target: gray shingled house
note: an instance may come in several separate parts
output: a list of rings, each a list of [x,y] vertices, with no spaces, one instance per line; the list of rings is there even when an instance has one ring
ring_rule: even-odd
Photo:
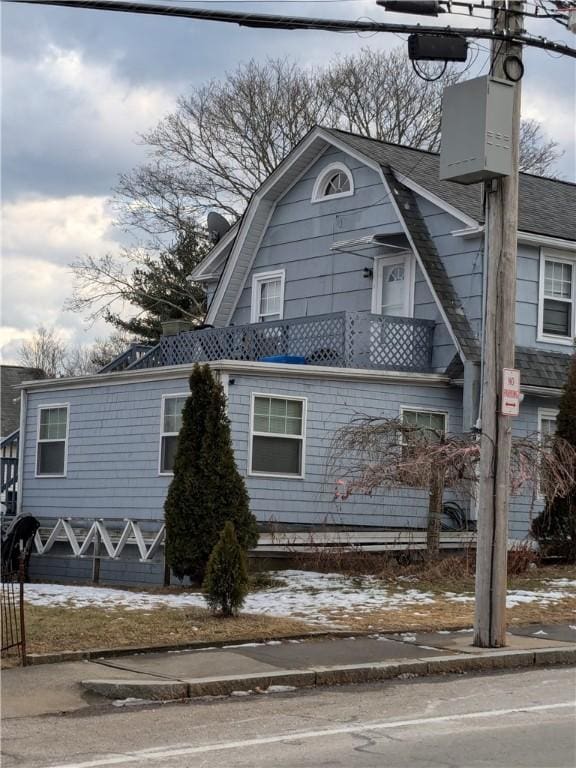
[[[334,430],[360,413],[395,417],[456,432],[469,431],[477,420],[485,254],[481,186],[464,187],[438,180],[438,155],[317,127],[306,136],[254,195],[242,219],[226,232],[192,276],[206,287],[209,308],[205,322],[212,327],[164,336],[157,347],[135,360],[128,353],[99,375],[30,383],[23,388],[24,430],[21,443],[22,485],[20,508],[53,525],[55,520],[118,521],[138,544],[132,521],[148,536],[129,570],[114,558],[106,566],[109,579],[157,579],[162,565],[152,561],[160,540],[152,540],[160,527],[190,368],[194,361],[209,361],[225,387],[238,467],[246,479],[253,510],[259,521],[293,529],[328,526],[368,530],[418,530],[426,524],[427,492],[407,488],[335,502],[333,478],[327,476],[327,457]],[[529,175],[521,175],[517,296],[517,365],[521,369],[523,401],[514,425],[517,434],[551,432],[576,330],[576,185]],[[75,561],[37,558],[38,573],[79,576],[89,571],[79,539]],[[524,538],[535,510],[526,496],[512,499],[510,536]],[[50,547],[67,535],[63,522]]]

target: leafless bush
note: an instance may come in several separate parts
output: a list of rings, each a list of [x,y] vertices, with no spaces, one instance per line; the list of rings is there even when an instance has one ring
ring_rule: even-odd
[[[524,573],[532,566],[537,566],[540,562],[540,554],[535,548],[532,542],[517,542],[508,550],[508,575],[520,575]]]
[[[324,573],[338,573],[348,576],[355,576],[372,575],[381,576],[394,570],[395,561],[391,553],[383,552],[371,552],[352,545],[348,547],[343,545],[331,546],[319,545],[305,552],[297,552],[294,557],[294,563],[297,568],[304,570],[311,570]]]
[[[460,491],[470,497],[474,497],[481,444],[474,434],[452,434],[405,424],[399,420],[361,416],[336,431],[331,444],[329,464],[331,473],[337,477],[335,496],[344,500],[354,493],[372,494],[376,489],[401,487],[428,488],[434,477],[440,473],[444,480],[444,487]],[[549,498],[566,495],[575,485],[576,449],[564,440],[555,436],[545,441],[535,434],[513,440],[511,462],[511,493],[518,494],[529,490],[533,495],[544,494]]]

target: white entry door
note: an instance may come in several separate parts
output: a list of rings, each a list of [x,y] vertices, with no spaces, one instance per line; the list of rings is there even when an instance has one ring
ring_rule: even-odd
[[[410,254],[404,254],[392,257],[385,257],[375,260],[372,302],[372,313],[388,316],[405,317],[412,315],[413,295],[413,288],[414,284],[412,259]]]

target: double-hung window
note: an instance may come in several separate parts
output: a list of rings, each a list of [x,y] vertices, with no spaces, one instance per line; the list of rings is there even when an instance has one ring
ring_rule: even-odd
[[[414,262],[412,254],[405,253],[390,257],[375,258],[372,300],[372,313],[386,316],[409,317],[413,315],[414,289]]]
[[[283,316],[284,294],[285,274],[284,270],[279,270],[274,272],[256,273],[253,278],[252,289],[251,322],[253,323],[268,322],[276,320],[281,320]]]
[[[540,271],[540,336],[547,340],[571,343],[572,339],[575,334],[575,314],[574,309],[575,287],[575,264],[569,259],[543,254],[541,258]]]
[[[545,409],[543,408],[538,410],[538,436],[544,450],[548,451],[552,446],[551,442],[556,432],[558,411],[555,409]],[[542,498],[544,495],[545,485],[543,473],[547,462],[541,461],[540,476],[538,486],[538,495]]]
[[[543,444],[550,440],[556,433],[557,419],[557,411],[553,409],[539,409],[538,416],[538,432]]]
[[[159,468],[160,474],[171,474],[173,471],[179,433],[182,425],[182,411],[189,395],[181,394],[166,395],[162,398],[161,421],[160,452],[160,459]]]
[[[442,434],[445,434],[447,430],[447,415],[442,412],[410,410],[406,408],[402,408],[401,413],[401,420],[404,425],[410,426],[421,431],[421,436],[425,439],[431,442],[437,442]]]
[[[265,395],[253,394],[252,402],[249,470],[250,474],[265,475],[276,475],[290,477],[302,477],[304,473],[306,402],[305,398],[288,398]]]
[[[39,407],[38,418],[37,449],[36,456],[36,476],[43,476],[62,477],[66,474],[69,408],[68,404],[44,406]]]

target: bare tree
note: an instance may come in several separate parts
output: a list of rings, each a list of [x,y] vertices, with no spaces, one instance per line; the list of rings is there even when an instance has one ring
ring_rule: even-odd
[[[462,75],[453,68],[448,68],[440,79],[432,82],[422,80],[409,64],[402,48],[388,53],[366,49],[359,54],[335,60],[322,76],[333,96],[331,115],[335,120],[334,126],[380,140],[432,151],[438,151],[440,140],[441,97],[445,87],[458,81]]]
[[[180,318],[196,321],[205,314],[205,302],[204,291],[196,284],[188,280],[193,268],[201,261],[208,249],[207,237],[203,233],[189,227],[177,236],[171,245],[156,252],[148,248],[124,249],[117,257],[107,254],[102,257],[84,256],[71,265],[75,277],[74,292],[64,306],[72,311],[81,312],[93,321],[102,318],[119,330],[141,339],[156,342],[161,333],[161,321]]]
[[[520,158],[519,165],[520,171],[538,175],[551,174],[555,162],[564,154],[559,149],[558,143],[545,137],[540,123],[532,119],[526,119],[521,122],[520,143]]]
[[[48,377],[77,376],[95,373],[130,346],[135,340],[127,333],[116,333],[105,339],[100,338],[91,344],[81,345],[66,345],[59,334],[55,330],[39,326],[31,340],[22,342],[17,353],[19,361],[24,365],[42,370]]]
[[[49,377],[54,377],[62,375],[66,351],[66,346],[62,339],[55,330],[40,326],[30,340],[22,342],[17,353],[19,361],[25,366],[42,370]]]
[[[120,255],[97,258],[90,255],[78,259],[72,266],[77,286],[67,308],[151,339],[158,331],[160,314],[172,313],[193,319],[202,316],[204,304],[200,289],[187,283],[181,267],[201,258],[206,252],[197,238],[195,220],[208,209],[216,209],[234,220],[241,215],[254,192],[314,125],[337,127],[377,139],[429,150],[439,149],[442,88],[461,79],[462,73],[450,67],[435,83],[420,79],[401,50],[376,52],[366,49],[356,55],[335,59],[323,68],[305,68],[285,58],[243,64],[220,80],[213,80],[179,99],[178,108],[141,139],[150,151],[150,162],[121,177],[114,196],[119,223],[145,239],[143,246],[125,249]],[[555,142],[544,139],[539,123],[529,121],[523,125],[521,169],[541,173],[549,170],[559,153]],[[172,249],[167,240],[192,244],[190,252],[172,250],[181,263],[173,262],[175,277],[164,287],[157,275],[168,270],[161,258]],[[124,319],[127,308],[136,309],[143,322]]]
[[[371,494],[378,489],[409,487],[429,490],[427,548],[430,556],[436,556],[438,552],[445,489],[449,488],[453,493],[462,495],[469,500],[475,498],[480,450],[480,444],[473,434],[447,434],[440,430],[418,427],[395,419],[361,416],[337,430],[333,438],[329,458],[329,471],[337,477],[337,497],[343,501],[355,493]],[[575,487],[576,449],[565,440],[554,436],[545,442],[537,435],[514,438],[511,463],[511,490],[512,494],[527,493],[534,504],[538,495],[543,492],[548,498],[562,497]]]
[[[107,338],[98,338],[90,346],[88,350],[89,354],[89,363],[92,371],[98,371],[124,352],[129,346],[137,341],[134,337],[125,332],[114,332]]]
[[[141,138],[150,151],[150,162],[122,176],[116,190],[116,205],[121,222],[154,238],[177,231],[192,218],[209,208],[215,209],[234,219],[241,215],[253,193],[313,126],[337,127],[381,140],[429,150],[438,150],[440,134],[440,98],[444,87],[459,80],[463,74],[450,67],[438,81],[431,83],[418,78],[402,49],[389,52],[364,49],[357,55],[334,59],[323,68],[305,68],[287,59],[269,59],[262,64],[252,60],[219,80],[213,80],[179,99],[177,110],[163,119],[156,128]],[[539,123],[528,121],[523,128],[521,169],[536,173],[548,173],[559,154],[557,144],[544,138]]]
[[[333,124],[332,95],[321,73],[305,69],[286,59],[269,59],[264,64],[251,60],[221,80],[213,80],[179,99],[177,111],[163,119],[155,129],[141,138],[150,149],[154,160],[149,164],[121,177],[116,193],[122,221],[151,235],[157,235],[177,229],[206,208],[215,208],[235,218],[241,214],[254,191],[270,174],[314,124]]]

